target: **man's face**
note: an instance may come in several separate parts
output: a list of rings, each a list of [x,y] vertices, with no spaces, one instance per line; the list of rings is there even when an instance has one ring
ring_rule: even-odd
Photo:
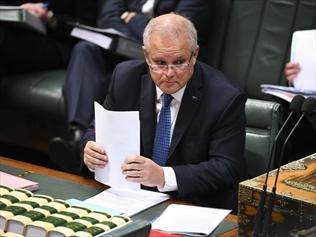
[[[174,93],[181,89],[191,79],[194,69],[194,65],[196,62],[196,56],[198,52],[198,48],[194,53],[188,40],[183,38],[179,39],[162,38],[161,36],[152,35],[150,39],[150,49],[146,50],[145,51],[146,60],[149,66],[152,79],[157,86],[165,93],[170,94]]]

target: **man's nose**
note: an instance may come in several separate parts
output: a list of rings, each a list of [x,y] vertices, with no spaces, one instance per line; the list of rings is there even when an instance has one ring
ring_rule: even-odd
[[[168,77],[173,76],[175,72],[175,68],[174,65],[168,65],[167,69],[166,74]]]

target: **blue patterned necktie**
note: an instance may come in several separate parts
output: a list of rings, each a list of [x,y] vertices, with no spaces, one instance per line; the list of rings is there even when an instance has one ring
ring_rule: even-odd
[[[171,95],[163,93],[161,96],[162,103],[162,107],[160,112],[159,121],[157,125],[154,143],[153,154],[153,159],[158,165],[163,166],[165,165],[168,157],[169,147],[170,143],[171,121],[170,103],[173,98]]]

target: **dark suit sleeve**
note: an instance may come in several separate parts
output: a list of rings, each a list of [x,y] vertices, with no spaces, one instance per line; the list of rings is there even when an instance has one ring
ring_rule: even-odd
[[[200,31],[202,24],[207,19],[206,14],[209,14],[209,9],[208,5],[210,4],[209,1],[201,0],[180,0],[174,7],[173,9],[168,6],[164,7],[164,2],[168,1],[160,1],[160,4],[157,9],[156,16],[167,13],[174,12],[183,16],[185,16],[190,19],[197,28],[199,32]],[[128,28],[133,35],[140,40],[142,40],[142,36],[144,29],[148,23],[149,19],[146,15],[140,13],[133,17],[128,24]],[[165,5],[171,5],[169,2]]]
[[[82,0],[77,0],[73,1],[67,0],[60,1],[56,0],[50,2],[49,9],[54,12],[54,16],[52,20],[53,21],[49,23],[49,27],[54,30],[54,33],[58,35],[69,35],[73,27],[68,24],[70,22],[74,22],[72,23],[78,22],[86,25],[95,26],[97,18],[97,0],[88,0],[90,1]]]
[[[120,18],[123,13],[128,10],[127,4],[126,1],[119,0],[106,0],[104,4],[100,13],[99,20],[98,18],[97,26],[100,28],[113,28],[127,35],[131,35],[126,24]]]
[[[199,196],[205,200],[208,196],[210,200],[224,190],[236,189],[239,181],[245,178],[246,174],[246,167],[244,158],[245,132],[245,118],[244,109],[246,98],[244,94],[238,94],[226,101],[229,103],[224,104],[217,100],[218,106],[224,106],[224,109],[216,123],[210,131],[209,137],[199,141],[190,139],[185,143],[186,151],[182,153],[192,157],[198,152],[197,149],[203,149],[199,144],[205,143],[204,147],[208,147],[208,160],[194,164],[174,166],[178,187],[178,198],[186,198],[194,196]]]
[[[141,12],[141,5],[135,3],[133,4],[129,4],[125,1],[107,0],[104,5],[103,9],[100,15],[98,22],[98,27],[103,28],[114,28],[133,38],[134,38],[142,42],[142,38],[143,32],[147,24],[150,19],[146,15]],[[174,1],[168,0],[170,1],[160,1],[156,10],[155,16],[172,12],[188,17],[195,25],[199,32],[206,21],[204,20],[209,18],[207,16],[210,9],[209,5],[209,1],[201,0],[186,0]],[[125,11],[132,11],[137,12],[137,15],[132,18],[128,24],[124,24],[120,17]]]

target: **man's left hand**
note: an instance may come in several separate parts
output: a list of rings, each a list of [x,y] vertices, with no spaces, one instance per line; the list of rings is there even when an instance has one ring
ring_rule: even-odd
[[[127,181],[138,183],[142,184],[146,186],[156,186],[163,187],[165,183],[164,173],[162,167],[161,167],[154,162],[152,160],[142,156],[136,155],[130,155],[129,157],[128,155],[121,166],[123,175],[125,175]]]

